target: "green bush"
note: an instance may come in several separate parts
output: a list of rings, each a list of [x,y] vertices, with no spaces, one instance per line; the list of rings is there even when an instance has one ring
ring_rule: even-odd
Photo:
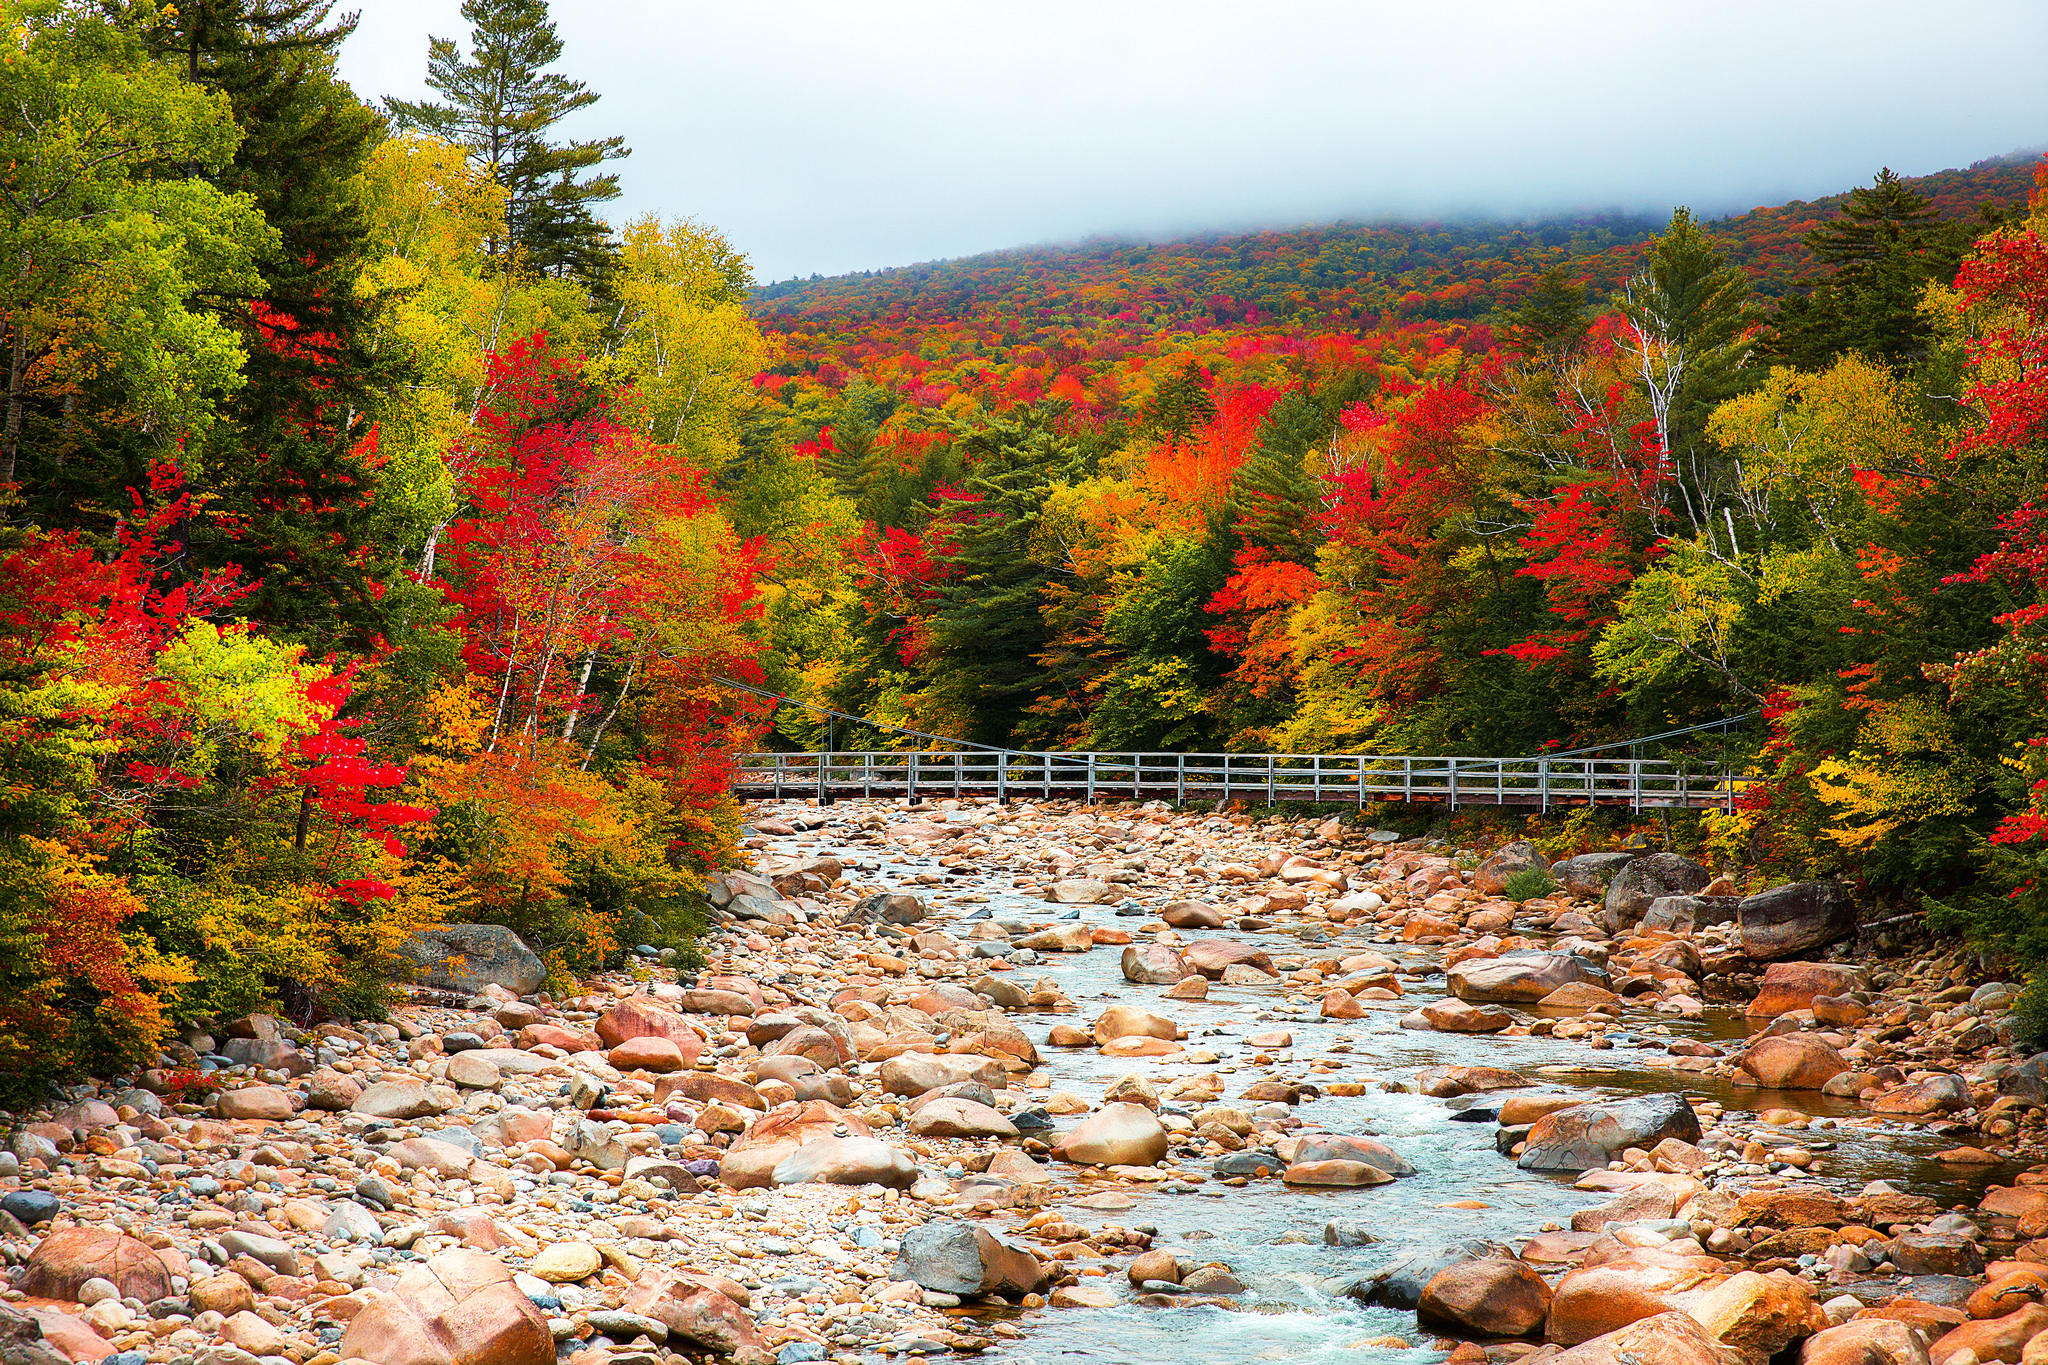
[[[1515,873],[1508,878],[1505,888],[1505,896],[1518,904],[1534,899],[1548,896],[1558,888],[1558,882],[1547,870],[1531,867]]]

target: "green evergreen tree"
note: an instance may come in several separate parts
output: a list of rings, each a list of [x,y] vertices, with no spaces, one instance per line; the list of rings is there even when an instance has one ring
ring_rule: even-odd
[[[550,131],[564,117],[595,104],[600,96],[581,82],[547,69],[564,51],[545,0],[465,0],[460,12],[472,27],[467,58],[455,39],[430,38],[428,84],[445,98],[445,103],[386,99],[386,108],[399,127],[424,132],[463,147],[507,193],[506,240],[491,242],[493,254],[511,254],[522,267],[599,286],[610,267],[612,250],[606,228],[594,215],[595,207],[619,197],[618,175],[598,169],[631,153],[620,136],[584,141],[552,139]]]
[[[1546,269],[1518,308],[1510,315],[1509,333],[1514,344],[1527,356],[1556,364],[1572,353],[1584,338],[1591,322],[1587,307],[1587,290],[1567,264],[1561,262]]]
[[[1281,397],[1268,414],[1256,442],[1232,478],[1230,505],[1237,531],[1245,543],[1266,548],[1278,557],[1306,565],[1313,564],[1317,539],[1314,517],[1320,493],[1305,461],[1310,451],[1330,440],[1335,420],[1310,394],[1298,388]]]
[[[370,354],[375,306],[357,284],[372,253],[355,186],[385,126],[335,75],[336,53],[355,27],[355,15],[332,18],[333,0],[191,0],[161,9],[148,35],[152,48],[194,84],[225,96],[243,135],[231,163],[208,178],[222,191],[248,196],[276,233],[275,246],[259,259],[263,288],[257,295],[215,294],[206,301],[241,330],[247,355],[241,384],[204,440],[186,448],[204,501],[186,534],[196,565],[236,564],[257,587],[242,609],[307,640],[359,645],[378,633],[383,613],[375,581],[386,576],[368,536],[375,464],[369,444],[378,395],[406,379]]]
[[[1668,446],[1682,465],[1702,444],[1706,419],[1714,406],[1739,390],[1750,349],[1745,336],[1753,320],[1747,276],[1729,262],[1709,232],[1683,207],[1676,210],[1666,232],[1650,244],[1644,269],[1631,278],[1616,304],[1626,319],[1659,347],[1659,384],[1668,384]]]
[[[1050,642],[1050,628],[1040,607],[1054,568],[1034,553],[1036,534],[1053,485],[1085,474],[1087,461],[1076,443],[1056,429],[1059,404],[1040,404],[1022,412],[955,428],[956,440],[970,463],[963,490],[977,500],[952,517],[955,539],[948,578],[927,628],[934,648],[935,692],[948,695],[957,709],[974,717],[967,738],[982,743],[1009,744],[1048,677],[1042,658]]]
[[[1870,185],[1851,192],[1839,217],[1809,232],[1803,240],[1832,273],[1810,292],[1785,299],[1773,316],[1773,356],[1804,370],[1821,370],[1847,352],[1897,366],[1925,356],[1932,328],[1918,307],[1928,282],[1953,276],[1969,237],[1941,221],[1931,203],[1885,167]]]
[[[1146,412],[1146,424],[1157,434],[1171,441],[1182,441],[1197,427],[1215,418],[1216,409],[1209,391],[1207,378],[1198,362],[1192,359],[1184,363],[1180,371],[1158,388]]]

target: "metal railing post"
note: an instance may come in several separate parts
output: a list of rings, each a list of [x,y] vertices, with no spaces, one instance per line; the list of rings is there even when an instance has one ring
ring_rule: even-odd
[[[1540,808],[1541,812],[1547,814],[1550,806],[1549,791],[1549,760],[1542,757],[1539,761],[1539,778]]]
[[[1454,758],[1447,758],[1448,788],[1448,808],[1454,812],[1458,807],[1458,760]]]
[[[1186,758],[1185,754],[1176,754],[1176,805],[1185,805],[1185,762]]]
[[[1403,783],[1403,795],[1404,803],[1412,803],[1413,797],[1413,784],[1412,755],[1402,755]]]
[[[1367,802],[1367,783],[1366,768],[1367,760],[1363,755],[1357,759],[1358,769],[1357,781],[1358,787],[1358,806],[1361,810]]]
[[[996,781],[997,801],[1000,807],[1008,806],[1007,782],[1008,750],[1003,750],[997,757]]]
[[[914,803],[917,783],[918,751],[914,750],[908,752],[906,768],[906,803]]]

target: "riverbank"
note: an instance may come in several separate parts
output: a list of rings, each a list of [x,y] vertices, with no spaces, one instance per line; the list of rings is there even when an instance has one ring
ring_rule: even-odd
[[[1668,1349],[1765,1357],[1837,1321],[1902,1322],[1951,1358],[1953,1331],[2024,1333],[2048,1284],[2020,1263],[2048,1259],[2040,1072],[2013,1045],[2009,998],[1947,961],[1865,961],[1825,902],[1710,924],[1739,904],[1692,871],[1642,858],[1561,868],[1566,886],[1517,905],[1499,892],[1529,854],[1482,859],[1338,823],[1130,808],[943,803],[757,807],[749,841],[759,875],[728,877],[707,971],[682,981],[652,960],[564,1001],[504,988],[424,995],[387,1025],[294,1031],[245,1020],[130,1088],[108,1086],[15,1131],[0,1252],[17,1270],[9,1310],[34,1312],[70,1360],[331,1365],[343,1360],[658,1361],[665,1354],[852,1361],[947,1351],[1051,1359],[1230,1361],[1330,1353],[1391,1360],[1536,1358],[1644,1316],[1676,1343],[1697,1323],[1721,1336]]]

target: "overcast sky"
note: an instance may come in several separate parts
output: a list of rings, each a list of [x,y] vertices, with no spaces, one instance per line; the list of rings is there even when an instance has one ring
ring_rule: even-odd
[[[1866,180],[1881,165],[1921,174],[2048,141],[2048,0],[1257,0],[1041,0],[996,4],[949,0],[554,0],[567,71],[604,95],[572,125],[578,136],[623,133],[632,148],[613,220],[646,212],[699,217],[726,230],[765,280],[879,267],[1086,235],[1300,224],[1352,217],[1593,208],[1733,210],[1832,192]],[[343,74],[363,96],[423,96],[427,35],[468,37],[456,0],[344,0],[363,16],[342,57]]]

